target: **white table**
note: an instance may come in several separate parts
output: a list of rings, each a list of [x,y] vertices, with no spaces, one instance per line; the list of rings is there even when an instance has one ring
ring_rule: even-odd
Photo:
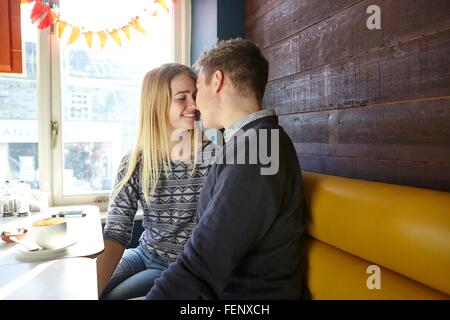
[[[76,237],[78,241],[74,245],[69,247],[62,255],[57,256],[58,259],[64,258],[83,257],[95,256],[103,251],[104,246],[100,216],[98,207],[94,206],[77,206],[75,207],[54,207],[45,212],[37,213],[32,213],[27,217],[0,218],[0,232],[6,229],[22,227],[29,229],[34,221],[48,217],[63,210],[82,210],[87,213],[86,217],[69,218],[65,219],[68,223],[68,231],[72,235]],[[29,261],[17,254],[16,243],[7,243],[0,240],[0,266],[14,264],[19,264],[29,262],[34,262],[37,260]],[[1,272],[0,279],[4,276]]]
[[[51,261],[0,266],[0,300],[98,300],[96,263],[95,259],[85,258],[72,258]]]
[[[28,261],[18,254],[14,243],[7,243],[0,240],[0,300],[7,299],[87,299],[98,299],[97,284],[96,260],[85,257],[95,256],[103,251],[104,247],[99,209],[95,206],[77,206],[75,207],[54,207],[45,212],[37,213],[32,213],[27,217],[0,218],[0,231],[16,228],[24,228],[29,229],[34,221],[48,217],[61,211],[82,210],[87,213],[86,217],[72,218],[67,218],[68,226],[68,231],[71,235],[76,237],[78,241],[61,254],[51,258]]]

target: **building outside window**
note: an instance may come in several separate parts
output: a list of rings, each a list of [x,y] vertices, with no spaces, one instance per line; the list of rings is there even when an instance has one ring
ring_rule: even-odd
[[[72,93],[69,99],[70,103],[69,102],[68,118],[72,120],[90,120],[91,116],[91,101],[90,96],[83,94],[76,94]]]

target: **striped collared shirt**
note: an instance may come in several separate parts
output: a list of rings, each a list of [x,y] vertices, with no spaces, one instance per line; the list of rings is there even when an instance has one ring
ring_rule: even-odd
[[[275,111],[273,110],[268,109],[265,109],[258,111],[250,114],[244,117],[230,127],[225,129],[223,135],[225,143],[226,142],[240,129],[244,127],[247,124],[258,119],[269,116],[275,115]]]

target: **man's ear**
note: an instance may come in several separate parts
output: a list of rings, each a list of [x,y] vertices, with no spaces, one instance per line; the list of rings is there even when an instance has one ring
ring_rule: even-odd
[[[224,82],[224,74],[222,70],[216,70],[213,75],[212,80],[212,85],[216,93],[220,91],[223,86]]]

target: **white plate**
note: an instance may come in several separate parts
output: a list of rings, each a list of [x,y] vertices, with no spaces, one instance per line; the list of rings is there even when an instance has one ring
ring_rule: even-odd
[[[16,245],[15,248],[18,253],[18,258],[35,259],[45,259],[54,258],[65,254],[68,248],[78,242],[78,240],[74,238],[66,238],[57,248],[49,249],[44,249],[37,251],[29,251],[20,245]]]

